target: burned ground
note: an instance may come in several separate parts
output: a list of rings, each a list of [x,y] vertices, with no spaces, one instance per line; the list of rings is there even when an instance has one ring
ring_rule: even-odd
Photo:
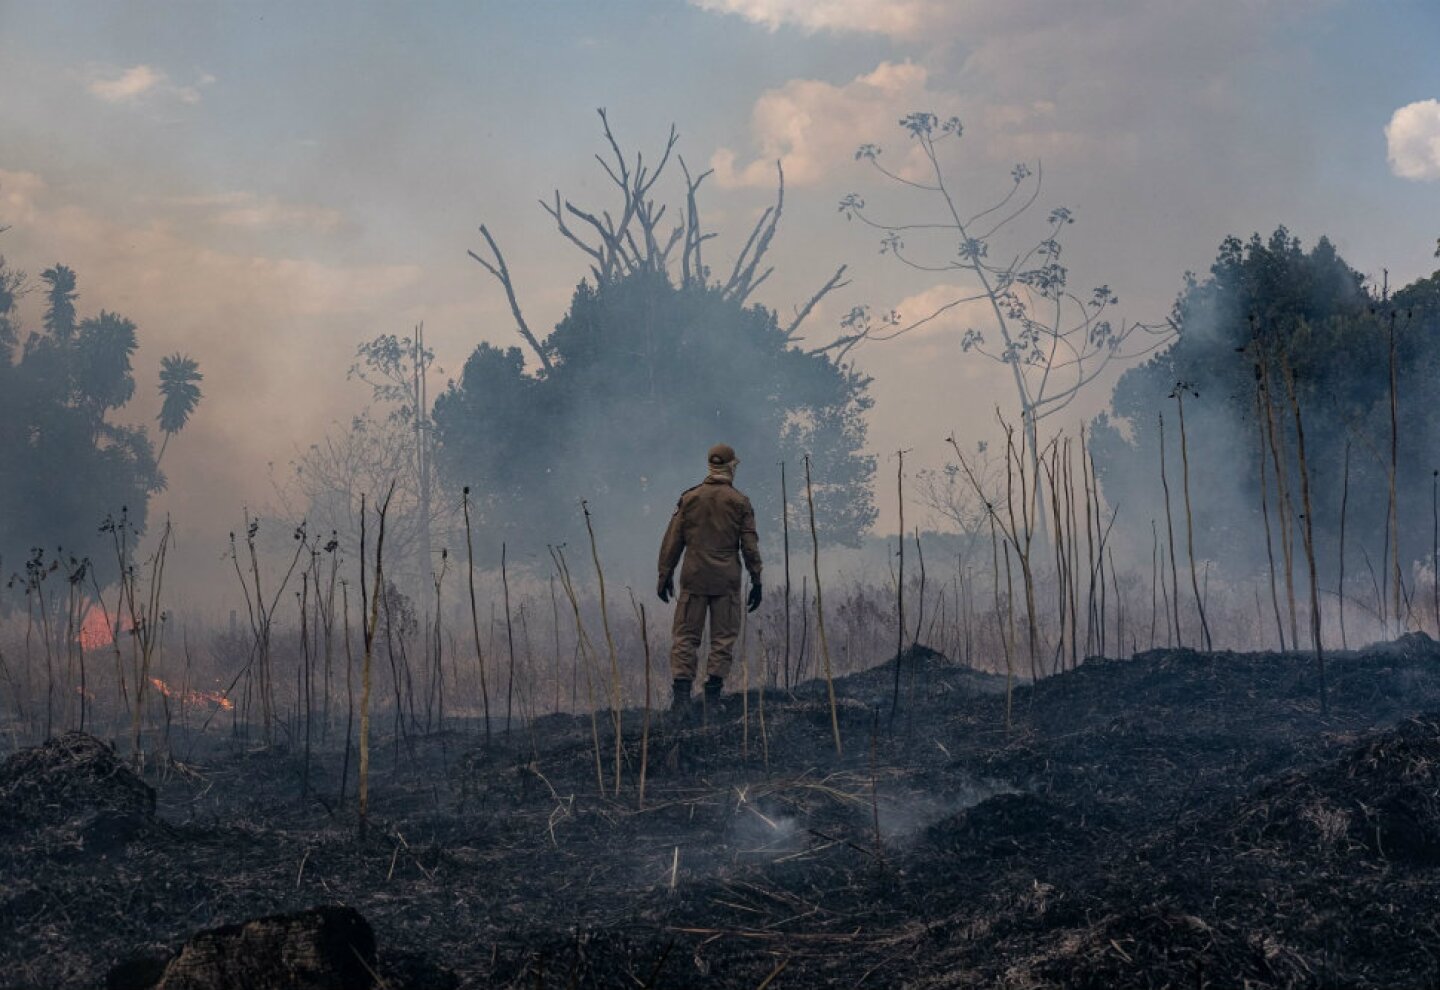
[[[214,730],[137,777],[105,747],[76,734],[15,755],[0,770],[0,986],[99,986],[124,960],[163,959],[197,931],[323,904],[354,907],[373,929],[378,978],[388,987],[442,985],[441,968],[467,986],[532,986],[1301,987],[1426,987],[1440,976],[1440,713],[1440,649],[1421,636],[1328,659],[1330,711],[1320,715],[1313,657],[1156,651],[1125,661],[1096,660],[1015,693],[1011,729],[1004,728],[1004,682],[920,653],[901,666],[900,710],[891,717],[892,664],[836,682],[844,755],[836,758],[824,684],[765,696],[763,733],[755,691],[744,722],[738,695],[711,728],[652,729],[644,807],[638,801],[641,713],[626,712],[623,780],[617,797],[608,715],[599,716],[601,797],[589,717],[546,716],[485,748],[475,727],[376,742],[370,831],[357,838],[352,799],[337,807],[342,754],[333,742],[315,757],[308,798],[302,801],[297,753],[237,746]]]

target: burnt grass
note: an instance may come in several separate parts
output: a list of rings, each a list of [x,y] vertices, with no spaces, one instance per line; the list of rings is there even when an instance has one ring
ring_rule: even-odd
[[[1126,661],[1096,660],[1014,692],[1012,729],[1005,730],[1003,680],[964,669],[922,648],[901,658],[901,707],[892,715],[893,662],[836,682],[844,756],[836,758],[823,683],[766,695],[763,739],[753,690],[747,739],[737,694],[701,728],[652,727],[645,806],[637,801],[641,712],[626,711],[622,792],[599,795],[589,716],[543,716],[486,746],[476,726],[395,739],[389,718],[377,717],[369,831],[358,838],[352,795],[337,807],[341,754],[334,739],[312,757],[310,790],[303,800],[297,750],[240,746],[215,729],[135,777],[107,747],[77,733],[13,755],[0,770],[0,987],[100,986],[117,963],[172,951],[195,931],[313,905],[353,906],[374,928],[383,986],[644,987],[1436,987],[1440,978],[1440,647],[1418,636],[1328,658],[1329,713],[1321,715],[1312,656],[1151,651]],[[604,784],[614,791],[614,740],[606,712],[598,716]]]

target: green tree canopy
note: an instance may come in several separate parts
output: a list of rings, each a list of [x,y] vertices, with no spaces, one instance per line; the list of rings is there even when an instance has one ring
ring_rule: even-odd
[[[635,537],[645,554],[652,553],[679,494],[704,478],[704,454],[713,443],[730,442],[743,460],[737,484],[753,498],[765,538],[779,534],[779,461],[788,462],[792,504],[803,491],[802,456],[811,454],[821,537],[854,545],[873,520],[873,459],[863,453],[869,379],[827,355],[795,348],[773,312],[694,281],[677,288],[663,272],[643,270],[578,285],[568,313],[541,344],[551,369],[527,375],[520,349],[480,344],[467,361],[462,374],[435,402],[434,417],[441,473],[452,486],[470,485],[483,529],[493,537],[556,543],[575,531],[580,498],[590,499],[611,533]]]

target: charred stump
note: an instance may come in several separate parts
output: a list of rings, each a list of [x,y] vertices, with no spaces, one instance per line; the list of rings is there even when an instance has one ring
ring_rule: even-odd
[[[367,920],[351,907],[323,906],[299,912],[267,916],[196,933],[170,958],[134,960],[113,968],[107,979],[108,990],[256,990],[263,988],[294,988],[298,990],[365,990],[375,985],[376,949],[374,934]]]

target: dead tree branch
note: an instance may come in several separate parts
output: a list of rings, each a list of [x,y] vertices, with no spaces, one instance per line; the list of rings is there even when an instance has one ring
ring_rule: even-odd
[[[553,371],[551,362],[546,351],[530,329],[521,311],[515,291],[512,278],[501,251],[485,225],[481,224],[479,229],[495,259],[495,264],[488,262],[472,250],[466,252],[494,276],[503,286],[520,334],[531,347],[539,358],[546,372]]]
[[[766,209],[752,230],[746,243],[737,257],[732,273],[722,290],[722,295],[743,304],[764,277],[757,281],[755,275],[756,269],[768,250],[783,211],[784,195],[784,176],[782,163],[777,158],[777,199],[775,205]]]
[[[848,266],[842,264],[831,277],[797,312],[794,318],[786,328],[785,335],[787,339],[791,339],[799,327],[823,298],[831,292],[849,285],[851,280],[842,280]]]
[[[714,172],[712,168],[693,178],[682,156],[677,156],[687,187],[687,200],[684,227],[684,247],[682,253],[682,285],[690,285],[693,281],[701,285],[705,284],[708,274],[703,262],[702,243],[718,235],[712,233],[706,234],[702,232],[697,202],[697,193],[704,180]]]

